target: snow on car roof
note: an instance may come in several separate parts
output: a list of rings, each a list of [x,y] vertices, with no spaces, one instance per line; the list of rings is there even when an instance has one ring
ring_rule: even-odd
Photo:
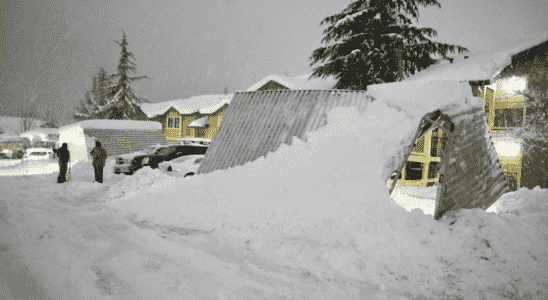
[[[295,90],[317,90],[332,89],[336,84],[338,80],[333,77],[323,78],[315,78],[309,79],[311,74],[307,74],[294,77],[291,77],[279,75],[271,75],[264,78],[257,83],[246,90],[247,91],[256,91],[264,85],[270,81],[274,81],[290,89]]]
[[[75,126],[79,126],[83,129],[117,129],[150,130],[161,130],[161,125],[159,122],[151,121],[143,121],[121,120],[106,120],[102,119],[100,120],[87,120],[79,122],[62,127],[62,128]]]
[[[139,105],[142,111],[150,118],[163,114],[172,107],[181,114],[190,114],[198,112],[202,114],[212,114],[226,104],[229,104],[234,94],[224,94],[222,95],[204,95],[196,96],[186,99],[182,99],[163,102],[151,104],[152,103],[144,103]]]

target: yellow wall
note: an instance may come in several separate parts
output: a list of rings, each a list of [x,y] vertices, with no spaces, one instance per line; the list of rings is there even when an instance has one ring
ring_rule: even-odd
[[[524,110],[523,117],[525,122],[526,105],[522,95],[517,95],[515,91],[524,91],[527,87],[527,76],[515,77],[505,79],[501,79],[497,80],[492,92],[486,92],[485,103],[489,103],[491,108],[487,116],[489,121],[489,125],[502,168],[505,173],[512,173],[516,174],[519,189],[520,185],[521,171],[522,170],[521,139],[511,140],[502,138],[507,128],[494,126],[495,113],[495,109],[514,108],[521,108]]]
[[[402,174],[401,179],[398,179],[397,184],[400,185],[412,186],[416,185],[439,184],[439,176],[432,178],[428,178],[428,173],[431,162],[437,162],[441,163],[441,157],[434,157],[430,156],[431,145],[432,137],[432,130],[430,130],[416,143],[416,147],[413,148],[407,162],[418,162],[423,163],[422,175],[422,179],[418,180],[405,180],[406,170],[405,164],[401,172]],[[443,135],[443,132],[440,128],[439,133],[440,139]],[[441,149],[441,140],[437,147],[439,152]],[[420,145],[424,145],[421,147]]]
[[[225,115],[229,106],[227,104],[220,109],[214,113],[209,115],[204,115],[197,113],[186,115],[181,115],[175,112],[170,112],[167,116],[164,122],[164,132],[168,141],[172,142],[176,142],[180,138],[184,138],[197,137],[197,131],[204,130],[204,134],[203,138],[207,138],[212,139],[217,132],[219,126],[222,119]],[[168,129],[167,126],[169,117],[173,117],[175,116],[181,117],[181,123],[179,129]],[[202,129],[200,128],[188,127],[192,122],[203,117],[207,117],[207,123],[209,127]]]
[[[164,135],[165,135],[168,142],[176,142],[180,137],[181,139],[181,130],[182,116],[176,112],[172,111],[170,111],[167,115],[164,121],[163,127],[164,129]],[[171,117],[176,117],[180,118],[179,123],[179,127],[177,128],[168,128],[168,124],[170,116]]]
[[[483,100],[487,115],[488,122],[497,150],[503,171],[506,173],[512,173],[516,174],[519,188],[521,174],[522,162],[521,151],[519,146],[520,140],[513,142],[518,144],[511,145],[501,149],[508,142],[496,137],[507,128],[494,128],[495,113],[495,109],[514,108],[524,108],[524,120],[526,107],[522,96],[515,93],[517,91],[526,89],[527,83],[527,77],[516,77],[508,79],[501,79],[497,80],[496,84],[485,87],[484,92],[479,95]],[[418,151],[417,147],[413,149],[409,157],[408,162],[419,162],[423,163],[423,176],[421,180],[405,180],[405,165],[402,171],[402,177],[398,181],[398,185],[424,185],[428,183],[438,184],[440,178],[428,179],[428,173],[429,163],[433,161],[441,162],[441,158],[437,157],[431,157],[429,153],[430,147],[432,130],[425,135],[424,142],[424,146],[422,151]],[[512,155],[507,154],[512,151],[516,153]],[[440,129],[440,138],[443,132]]]

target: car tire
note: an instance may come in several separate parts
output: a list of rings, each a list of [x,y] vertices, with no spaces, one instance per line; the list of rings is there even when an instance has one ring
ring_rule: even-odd
[[[192,172],[185,174],[184,177],[192,176],[196,175]]]

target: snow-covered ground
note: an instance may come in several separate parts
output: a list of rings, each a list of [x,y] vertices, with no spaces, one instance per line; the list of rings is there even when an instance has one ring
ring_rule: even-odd
[[[435,187],[396,187],[391,199],[385,181],[385,164],[412,127],[406,116],[376,100],[363,118],[348,110],[328,115],[328,126],[310,134],[308,143],[295,139],[292,144],[244,166],[186,178],[173,177],[147,167],[130,176],[112,174],[113,160],[107,164],[104,184],[94,183],[91,162],[81,162],[72,167],[73,181],[56,185],[56,164],[20,166],[20,176],[0,176],[1,198],[7,205],[5,238],[12,252],[26,260],[29,269],[52,299],[467,299],[548,299],[548,190],[522,190],[505,195],[486,212],[479,209],[464,210],[438,221],[433,220]],[[15,167],[0,172],[15,175]]]

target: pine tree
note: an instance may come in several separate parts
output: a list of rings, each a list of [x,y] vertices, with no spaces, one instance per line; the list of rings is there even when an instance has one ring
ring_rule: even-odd
[[[341,13],[327,17],[319,25],[329,25],[324,31],[322,42],[328,45],[314,50],[310,58],[312,66],[316,64],[322,64],[315,68],[311,77],[321,77],[334,76],[338,79],[337,88],[364,90],[367,85],[379,83],[395,82],[426,68],[437,61],[430,56],[434,54],[445,58],[452,52],[462,53],[469,50],[463,47],[430,41],[430,37],[437,35],[436,30],[429,28],[418,28],[411,25],[411,18],[418,20],[418,4],[423,6],[436,5],[441,8],[440,4],[435,0],[358,0],[349,4]]]
[[[101,66],[98,73],[93,77],[91,90],[86,92],[78,107],[75,116],[75,120],[82,120],[98,118],[99,108],[107,104],[114,94],[116,85],[112,82],[116,75],[112,74],[108,74]]]
[[[99,105],[99,110],[105,111],[105,116],[110,119],[133,119],[140,114],[140,109],[137,108],[135,104],[138,103],[148,102],[147,100],[137,95],[131,85],[133,83],[139,80],[150,77],[144,76],[138,76],[132,77],[131,74],[136,75],[137,71],[134,54],[127,49],[128,44],[125,32],[123,30],[123,37],[122,41],[115,41],[121,48],[121,53],[116,75],[114,76],[118,79],[118,83],[113,89],[112,98],[104,105]]]

